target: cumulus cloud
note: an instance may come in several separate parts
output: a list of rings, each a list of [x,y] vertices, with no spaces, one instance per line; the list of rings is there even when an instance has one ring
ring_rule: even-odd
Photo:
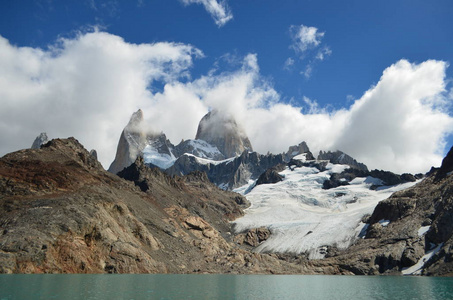
[[[80,34],[73,38],[62,39],[46,50],[11,45],[5,38],[0,37],[0,97],[1,104],[0,117],[0,134],[3,140],[0,146],[0,153],[4,154],[14,150],[30,147],[31,143],[40,132],[46,131],[50,137],[62,137],[75,136],[89,149],[94,148],[98,151],[101,162],[107,167],[113,159],[119,134],[127,123],[132,112],[141,107],[145,108],[150,105],[150,86],[156,79],[170,82],[187,75],[186,71],[192,64],[194,58],[203,54],[197,49],[186,45],[171,43],[144,44],[138,45],[126,43],[122,38],[103,32],[95,32]]]
[[[377,85],[369,90],[351,106],[345,128],[338,137],[335,146],[349,152],[364,161],[382,169],[425,171],[431,165],[439,165],[445,144],[444,137],[452,132],[453,119],[448,115],[445,104],[447,100],[445,73],[448,65],[444,62],[431,60],[426,61],[420,64],[412,64],[405,60],[401,60],[386,69]]]
[[[339,110],[329,110],[318,105],[315,100],[304,98],[299,106],[284,103],[269,81],[260,74],[257,54],[247,54],[237,68],[229,72],[216,70],[193,80],[188,72],[195,57],[203,56],[201,51],[188,45],[169,43],[131,45],[119,37],[103,32],[92,32],[61,40],[47,50],[13,46],[5,38],[0,38],[0,99],[2,107],[0,115],[1,154],[29,146],[41,131],[46,131],[50,138],[76,136],[88,149],[96,148],[103,166],[108,167],[114,157],[119,136],[134,111],[141,107],[147,122],[154,131],[163,131],[175,145],[182,139],[194,139],[199,120],[211,109],[215,108],[233,115],[246,132],[255,150],[262,153],[286,151],[289,146],[306,141],[315,155],[320,150],[342,150],[371,167],[401,172],[426,172],[431,166],[440,164],[445,145],[445,137],[452,132],[453,119],[448,113],[452,90],[447,91],[446,62],[430,60],[417,64],[402,60],[385,69],[377,83],[349,106]],[[162,81],[165,87],[157,93],[153,87],[155,81]]]
[[[232,12],[228,6],[226,0],[219,0],[221,1],[215,0],[181,0],[185,5],[196,4],[202,4],[206,10],[212,17],[217,25],[221,27],[233,18]]]

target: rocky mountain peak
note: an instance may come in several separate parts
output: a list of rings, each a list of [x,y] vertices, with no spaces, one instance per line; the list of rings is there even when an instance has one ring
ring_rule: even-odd
[[[145,161],[161,168],[165,169],[174,159],[171,150],[174,146],[167,139],[165,134],[152,132],[144,121],[143,111],[140,109],[134,113],[133,113],[128,123],[121,134],[117,149],[115,160],[112,163],[108,171],[116,174],[133,163],[140,154],[144,155]]]
[[[141,129],[143,121],[143,113],[140,108],[137,112],[133,113],[128,123],[122,132],[120,136],[119,142],[117,147],[117,151],[115,159],[109,167],[109,171],[115,174],[122,170],[124,168],[132,164],[135,160],[140,152],[145,148],[146,144],[146,135]]]
[[[37,136],[33,143],[31,147],[31,149],[39,149],[41,146],[42,145],[48,142],[49,140],[47,135],[46,132],[39,133],[41,134]]]
[[[365,164],[358,162],[353,158],[347,154],[341,151],[338,150],[333,152],[330,151],[326,152],[320,151],[319,155],[318,156],[318,160],[327,160],[334,164],[341,164],[348,165],[352,168],[367,172],[368,170],[367,166]]]
[[[196,136],[196,139],[203,140],[214,146],[216,146],[223,155],[228,158],[240,155],[244,150],[253,151],[251,144],[243,129],[239,126],[231,115],[217,110],[212,110],[202,118],[199,124]]]
[[[144,119],[143,115],[143,111],[140,109],[137,110],[137,111],[133,113],[127,126],[128,127],[130,128],[136,126],[140,126],[142,123]]]
[[[441,166],[436,175],[436,181],[438,181],[446,177],[447,173],[448,173],[453,171],[453,147],[452,147],[442,161],[442,162]]]
[[[302,154],[306,154],[306,159],[309,160],[314,160],[315,158],[309,149],[309,148],[306,142],[304,141],[298,145],[290,146],[288,150],[284,155],[285,155],[285,160],[288,161],[292,158],[298,155]]]

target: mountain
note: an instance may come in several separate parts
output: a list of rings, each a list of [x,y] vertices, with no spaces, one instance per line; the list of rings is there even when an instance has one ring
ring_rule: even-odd
[[[148,161],[154,165],[165,168],[172,164],[175,159],[172,154],[171,150],[174,146],[169,142],[163,133],[157,134],[149,131],[144,121],[142,109],[140,109],[132,115],[129,122],[121,133],[115,158],[108,170],[110,172],[115,174],[132,164],[140,154],[144,155]]]
[[[329,258],[318,262],[318,268],[328,265],[349,270],[355,274],[406,274],[440,276],[453,276],[453,176],[443,170],[452,170],[453,150],[451,150],[444,159],[441,168],[434,171],[427,178],[410,188],[392,194],[389,198],[378,203],[372,214],[364,220],[366,223],[363,228],[361,238],[353,245],[346,250],[340,251],[333,248],[328,253]]]
[[[389,186],[374,173],[389,181],[406,176],[376,170],[367,172],[325,160],[308,160],[308,153],[298,154],[285,163],[285,154],[274,156],[245,151],[240,156],[217,162],[223,169],[225,178],[234,178],[233,182],[239,182],[245,178],[253,178],[252,171],[268,165],[274,165],[258,177],[259,184],[252,181],[235,190],[244,195],[222,190],[215,186],[208,177],[216,165],[210,159],[207,172],[197,171],[181,177],[167,174],[155,167],[150,169],[141,155],[116,175],[104,170],[98,161],[74,138],[53,140],[36,149],[27,149],[8,154],[0,159],[0,273],[208,273],[390,274],[453,275],[453,176],[453,150],[446,156],[440,168],[432,170],[426,179]],[[325,190],[322,185],[336,174],[343,174],[340,181],[349,183]],[[187,153],[179,156],[197,160],[204,160]],[[145,146],[160,147],[147,139]]]
[[[267,228],[270,232],[270,238],[259,245],[254,251],[263,252],[292,253],[304,255],[311,259],[323,259],[327,253],[326,249],[333,246],[343,250],[355,243],[361,230],[364,225],[361,221],[364,215],[372,213],[375,206],[382,200],[386,199],[394,192],[412,186],[412,182],[400,185],[378,189],[372,187],[382,184],[380,179],[369,176],[356,176],[348,181],[344,179],[344,184],[328,189],[323,188],[325,183],[336,174],[340,174],[349,169],[349,165],[333,164],[327,161],[307,161],[304,154],[295,157],[285,164],[277,166],[267,171],[254,183],[236,190],[245,195],[252,205],[245,216],[234,221],[235,232],[239,233],[256,228]]]
[[[310,272],[302,266],[280,259],[276,255],[254,253],[240,247],[233,240],[230,221],[242,215],[248,202],[245,198],[235,193],[220,190],[206,179],[206,175],[199,172],[183,177],[170,177],[157,168],[152,169],[144,165],[141,156],[119,174],[122,178],[104,170],[98,161],[74,138],[52,140],[39,149],[27,149],[5,155],[0,161],[0,273],[236,273],[287,273]]]
[[[246,150],[239,156],[221,161],[215,161],[207,159],[203,159],[187,153],[180,156],[171,167],[164,171],[171,175],[185,175],[195,171],[201,171],[206,173],[210,181],[225,190],[231,190],[249,183],[250,180],[255,180],[264,172],[268,169],[276,165],[284,162],[283,155],[274,155],[270,154],[266,155],[262,155],[255,152],[250,152]]]
[[[196,136],[196,140],[203,140],[214,146],[227,158],[234,157],[240,155],[245,151],[253,151],[252,146],[244,131],[236,122],[232,116],[218,110],[212,110],[202,118],[199,124]]]
[[[320,152],[317,159],[320,160],[327,160],[332,163],[335,164],[341,164],[350,166],[352,168],[367,172],[368,170],[367,166],[365,164],[357,162],[355,159],[345,153],[341,151],[338,150],[333,152],[330,151],[326,152],[320,151]]]
[[[315,158],[312,153],[311,153],[307,144],[305,141],[304,141],[299,144],[300,145],[290,146],[288,150],[284,155],[285,157],[285,161],[289,161],[294,157],[302,154],[306,154],[305,157],[306,160],[315,160]]]
[[[185,154],[190,154],[203,159],[207,159],[217,161],[225,160],[226,158],[219,150],[216,146],[212,145],[207,142],[203,140],[195,139],[197,140],[191,140],[181,141],[181,143],[176,146],[173,153],[177,158]]]
[[[47,134],[44,132],[37,136],[33,143],[31,147],[31,149],[39,149],[41,146],[49,141]]]

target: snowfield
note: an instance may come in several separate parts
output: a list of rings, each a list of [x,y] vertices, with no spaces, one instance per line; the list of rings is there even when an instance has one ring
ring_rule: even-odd
[[[176,158],[173,154],[169,155],[164,153],[159,153],[159,151],[150,145],[148,145],[144,148],[143,152],[143,156],[145,163],[150,163],[162,169],[166,169],[172,166],[176,160]]]
[[[320,259],[325,257],[326,246],[335,246],[343,249],[349,246],[358,236],[365,224],[360,221],[365,214],[371,214],[378,202],[389,197],[393,192],[408,188],[416,183],[407,183],[390,187],[382,187],[376,190],[368,189],[373,184],[381,184],[380,180],[372,177],[362,178],[356,178],[347,186],[342,186],[327,190],[322,189],[323,182],[333,173],[339,173],[349,167],[345,165],[336,165],[328,163],[326,171],[320,172],[317,168],[305,167],[296,168],[291,167],[279,173],[284,176],[284,180],[275,184],[266,184],[253,187],[254,181],[234,191],[244,194],[251,203],[250,207],[245,210],[245,216],[234,221],[235,232],[242,232],[246,230],[263,226],[269,228],[272,234],[269,239],[260,244],[255,250],[259,252],[273,252],[308,253],[310,259]]]

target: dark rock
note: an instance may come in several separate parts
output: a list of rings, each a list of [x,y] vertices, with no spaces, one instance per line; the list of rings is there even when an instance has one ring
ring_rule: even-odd
[[[436,181],[440,181],[441,179],[445,178],[448,173],[453,171],[453,147],[451,147],[451,148],[444,159],[443,160],[440,168],[436,174],[435,179]]]
[[[256,185],[265,184],[273,184],[278,182],[283,181],[284,177],[278,173],[282,171],[287,167],[285,165],[281,164],[267,170],[259,176],[258,181],[257,179]]]
[[[400,177],[403,182],[415,182],[417,180],[415,176],[411,174],[407,173],[402,173]]]
[[[288,150],[284,155],[285,159],[285,161],[289,161],[290,160],[294,157],[301,154],[306,154],[305,158],[307,159],[305,160],[315,160],[315,158],[311,152],[310,151],[308,146],[305,141],[304,141],[299,144],[300,145],[290,146]]]
[[[384,182],[384,185],[395,185],[400,184],[405,182],[406,181],[402,180],[400,175],[396,174],[393,173],[389,171],[379,170],[375,169],[370,172],[370,176],[380,179]]]
[[[406,247],[402,254],[401,261],[401,267],[409,267],[415,265],[421,258],[425,253],[423,244],[417,243],[413,244],[413,245]]]
[[[183,155],[177,159],[173,166],[164,171],[171,175],[185,175],[196,170],[201,171],[206,173],[210,181],[223,189],[231,190],[232,189],[247,184],[250,179],[255,180],[264,172],[268,169],[284,162],[283,155],[262,155],[255,152],[244,151],[241,155],[231,160],[219,163],[200,163],[195,157],[187,155]]]
[[[358,169],[364,171],[368,171],[368,169],[366,165],[358,162],[350,156],[341,151],[338,150],[333,152],[330,151],[326,152],[320,151],[319,155],[318,156],[318,160],[326,160],[334,164],[341,164],[348,165],[352,168]]]
[[[98,158],[97,151],[94,149],[93,149],[89,152],[91,156],[93,156],[97,161]]]
[[[349,183],[341,177],[341,174],[335,173],[331,174],[331,175],[329,180],[325,180],[323,183],[323,189],[328,189],[335,188],[339,186],[342,186],[349,185]]]

